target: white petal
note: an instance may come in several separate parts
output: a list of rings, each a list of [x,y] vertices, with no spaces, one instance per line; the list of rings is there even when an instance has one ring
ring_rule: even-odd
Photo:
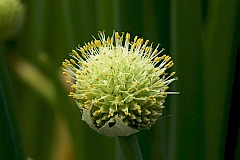
[[[83,111],[82,120],[84,120],[89,126],[89,127],[93,129],[99,133],[104,135],[107,136],[113,137],[118,136],[128,136],[139,131],[140,130],[134,129],[128,126],[123,122],[121,118],[117,116],[117,115],[109,120],[104,126],[100,128],[96,128],[93,123],[91,118],[90,111],[91,110],[85,110]],[[109,127],[109,124],[112,122],[117,122],[111,127]]]

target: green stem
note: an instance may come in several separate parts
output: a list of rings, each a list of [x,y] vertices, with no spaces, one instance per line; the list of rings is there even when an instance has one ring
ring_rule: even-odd
[[[118,139],[120,146],[122,155],[122,159],[125,160],[142,160],[142,157],[140,149],[138,143],[137,139],[135,134],[125,137],[123,137],[119,136]]]
[[[0,41],[0,129],[1,127],[0,136],[0,159],[12,159],[25,160],[26,158],[25,150],[23,144],[21,135],[20,131],[18,127],[17,119],[15,115],[15,108],[12,97],[10,81],[7,69],[7,65],[5,61],[5,58],[3,53],[4,49],[4,43]]]

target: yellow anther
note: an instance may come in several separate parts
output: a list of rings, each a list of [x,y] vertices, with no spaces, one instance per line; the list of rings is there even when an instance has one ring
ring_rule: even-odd
[[[149,96],[150,99],[154,99],[154,96]]]
[[[73,68],[72,70],[75,74],[78,70],[76,68]]]
[[[169,64],[170,69],[174,64],[173,61],[170,61]]]
[[[167,69],[168,67],[169,69],[169,64],[167,64],[163,67]]]
[[[72,92],[70,92],[68,96],[73,96],[76,95]]]
[[[110,37],[108,37],[106,42],[108,46],[111,42],[111,41]]]
[[[65,61],[68,65],[70,62],[70,61],[66,59],[65,60]]]
[[[119,98],[120,97],[115,97],[115,100],[118,100]]]
[[[75,98],[73,99],[79,99],[79,97],[75,95],[71,97]]]
[[[153,55],[156,55],[158,52],[158,50],[154,50]]]
[[[138,38],[138,36],[135,36],[134,41],[135,44]]]
[[[100,113],[98,112],[99,110],[96,111],[92,114],[95,116],[96,116]]]
[[[153,48],[152,50],[152,46],[149,46],[149,52],[152,52]]]
[[[161,70],[160,75],[163,75],[165,72],[165,70]]]
[[[67,68],[67,64],[64,62],[63,61],[62,66],[65,68]]]
[[[167,62],[172,58],[169,56],[167,56],[164,58],[165,62]]]
[[[85,57],[85,50],[87,49],[81,48],[81,54],[84,59]],[[84,45],[84,47],[85,47],[85,46]]]
[[[133,43],[132,46],[132,48],[135,48],[136,47],[136,43]]]
[[[76,62],[72,59],[70,59],[71,63],[76,64]]]
[[[139,38],[136,42],[136,46],[137,48],[140,44],[141,46],[141,39]]]
[[[171,76],[175,75],[176,72],[173,72],[169,75]]]
[[[74,55],[78,55],[78,53],[74,50],[72,50],[72,52]]]
[[[167,96],[167,94],[168,93],[164,92],[163,91],[162,96]]]
[[[152,76],[148,75],[147,78],[150,79],[151,77]]]
[[[167,54],[164,58],[165,62],[169,57]]]
[[[166,56],[166,54],[165,54],[161,56],[161,59],[164,59]]]
[[[68,76],[68,73],[67,72],[63,72],[64,75],[67,76]]]
[[[71,88],[72,90],[78,88],[74,85],[72,85]]]
[[[136,82],[137,85],[141,84],[139,83],[141,82]]]
[[[95,40],[95,45],[98,47],[100,47],[101,43],[101,41],[99,40]]]
[[[119,39],[120,37],[118,32],[115,32],[115,38]]]
[[[96,101],[95,104],[98,105],[99,105],[99,101]]]
[[[85,70],[87,71],[85,72],[90,73],[90,70],[88,69]]]
[[[161,58],[157,57],[154,59],[154,62],[158,62],[160,59]]]
[[[129,43],[130,39],[130,34],[128,32],[126,35],[126,39]]]
[[[96,47],[95,43],[92,41],[91,40],[91,45],[94,49]]]
[[[114,115],[113,112],[109,112],[109,115],[112,116]]]
[[[120,45],[123,41],[123,37],[120,37],[119,43]]]
[[[155,68],[155,72],[159,71],[159,68]]]
[[[146,47],[145,50],[145,52],[148,52],[150,50],[149,47]]]
[[[137,113],[141,113],[141,109],[136,110],[139,112]]]
[[[168,85],[167,87],[166,85],[164,88],[165,91],[169,89]]]
[[[92,48],[92,46],[89,41],[87,45],[88,50],[91,50]]]
[[[84,46],[80,48],[80,50],[82,53],[86,51],[87,49],[87,48],[84,44]]]
[[[100,78],[96,77],[96,80],[99,81],[99,79]]]
[[[78,59],[82,58],[78,55],[76,55]]]
[[[146,40],[145,43],[146,46],[149,42],[149,40]]]
[[[129,92],[132,91],[132,88],[129,88],[128,90]]]
[[[144,43],[142,42],[145,41],[141,38],[142,39],[138,39],[137,43],[140,45]]]
[[[158,87],[163,87],[164,85],[165,84],[162,83],[158,84]]]
[[[136,104],[135,107],[135,108],[139,110],[140,109],[142,108],[140,106]]]
[[[66,83],[71,84],[71,81],[67,80]]]

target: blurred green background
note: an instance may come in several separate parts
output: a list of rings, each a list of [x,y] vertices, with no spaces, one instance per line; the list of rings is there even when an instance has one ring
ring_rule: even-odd
[[[235,72],[237,56],[237,49],[239,49],[240,13],[240,0],[198,0],[194,1],[186,0],[98,0],[21,0],[25,7],[25,16],[20,30],[11,37],[2,39],[0,45],[1,59],[0,63],[1,75],[0,150],[0,159],[23,159],[27,156],[35,160],[95,160],[99,159],[106,160],[121,160],[118,144],[115,138],[103,136],[93,131],[82,121],[80,112],[73,100],[67,96],[69,89],[64,82],[64,78],[61,73],[61,62],[68,57],[68,53],[78,45],[92,40],[92,35],[97,36],[98,31],[105,30],[106,35],[112,35],[113,30],[131,33],[132,37],[136,35],[150,40],[155,46],[159,43],[166,49],[165,53],[170,54],[175,62],[174,69],[180,79],[170,87],[172,91],[180,91],[179,95],[169,95],[163,115],[151,129],[142,131],[137,135],[143,158],[147,160],[201,160],[240,159],[240,135],[237,140],[239,118],[230,123],[231,100],[232,94],[234,78],[239,72]],[[228,135],[232,127],[236,134],[229,142]]]

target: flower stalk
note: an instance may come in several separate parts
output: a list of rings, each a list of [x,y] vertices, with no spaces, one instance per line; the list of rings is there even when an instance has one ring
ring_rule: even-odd
[[[140,149],[138,143],[137,138],[135,134],[133,134],[131,135],[126,137],[120,136],[118,136],[118,141],[121,149],[122,157],[123,160],[142,160],[142,157]]]
[[[1,127],[0,136],[0,159],[13,159],[24,160],[26,159],[26,155],[24,146],[22,140],[21,134],[17,121],[15,113],[15,105],[13,101],[12,89],[10,80],[8,72],[7,65],[5,58],[4,51],[5,51],[5,47],[4,43],[0,40],[0,129]]]

